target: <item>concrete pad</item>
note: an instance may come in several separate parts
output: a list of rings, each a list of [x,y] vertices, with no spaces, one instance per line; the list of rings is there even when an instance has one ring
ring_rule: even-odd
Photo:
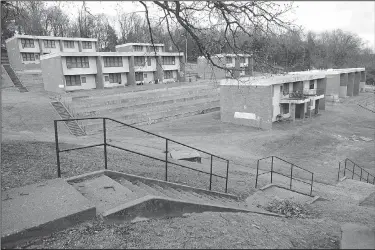
[[[82,221],[95,218],[95,207],[83,196],[63,179],[54,179],[44,182],[7,190],[2,192],[2,244],[9,243],[37,236],[47,235],[55,231],[64,229]]]
[[[356,224],[349,223],[345,224],[341,227],[342,234],[342,237],[340,247],[342,249],[375,249],[375,228],[371,229],[365,226],[360,225]]]
[[[88,199],[94,203],[96,207],[97,214],[101,214],[104,212],[117,206],[128,202],[134,199],[138,195],[131,191],[131,190],[105,175],[103,175],[96,178],[82,181],[77,183],[71,184]]]
[[[173,159],[180,160],[186,160],[190,161],[201,162],[201,157],[199,153],[197,151],[193,150],[172,150],[170,153],[170,154]]]

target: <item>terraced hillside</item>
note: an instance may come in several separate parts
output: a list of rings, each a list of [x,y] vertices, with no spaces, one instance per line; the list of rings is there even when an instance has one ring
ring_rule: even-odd
[[[82,92],[81,96],[77,95],[73,96],[71,102],[67,103],[75,117],[109,117],[130,124],[150,124],[172,119],[206,113],[219,110],[220,104],[219,89],[207,84],[204,85],[193,85],[168,88],[136,92],[119,92],[108,91],[108,93],[103,92],[99,95],[94,92],[88,96],[87,92]],[[86,122],[85,127],[86,132],[92,133],[102,128],[102,121],[98,120],[91,120]]]

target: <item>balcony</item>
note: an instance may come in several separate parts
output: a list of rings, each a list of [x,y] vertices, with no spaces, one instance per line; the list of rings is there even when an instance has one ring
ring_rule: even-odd
[[[303,89],[303,94],[307,96],[317,96],[324,95],[324,89],[319,88],[317,89]]]
[[[280,95],[281,99],[280,98],[280,103],[294,103],[298,104],[308,102],[309,100],[307,96],[302,92],[297,90],[298,91],[288,92],[284,92]]]

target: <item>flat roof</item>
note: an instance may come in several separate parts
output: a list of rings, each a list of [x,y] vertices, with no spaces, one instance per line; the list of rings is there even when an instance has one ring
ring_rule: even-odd
[[[94,57],[99,56],[104,56],[102,57],[109,56],[113,57],[118,56],[126,57],[133,56],[155,56],[155,52],[55,52],[57,53],[52,53],[40,56],[40,60],[43,60],[56,57],[79,56],[90,56]],[[183,56],[183,53],[173,52],[159,52],[158,51],[157,56]]]
[[[365,68],[345,68],[341,69],[336,69],[318,70],[303,71],[295,72],[289,72],[289,74],[294,74],[292,75],[299,74],[318,74],[331,75],[336,74],[349,73],[365,71]]]
[[[253,55],[249,54],[228,54],[222,53],[224,54],[216,54],[212,57],[238,57],[236,56],[250,57]]]
[[[285,75],[280,74],[278,75],[263,76],[253,77],[242,77],[238,79],[222,79],[220,83],[220,85],[232,85],[239,86],[237,85],[244,86],[269,86],[273,85],[286,83],[303,81],[319,79],[325,78],[325,75],[320,74],[320,75],[307,74]]]
[[[99,40],[96,38],[90,38],[72,37],[63,37],[47,36],[43,36],[25,35],[21,35],[17,34],[12,37],[7,39],[6,42],[8,42],[16,38],[34,39],[49,40],[60,40],[79,41],[91,41],[96,42]]]
[[[116,45],[115,48],[118,48],[123,47],[136,45],[143,46],[152,46],[152,43],[124,43],[126,44]],[[164,44],[154,44],[154,46],[164,47]]]

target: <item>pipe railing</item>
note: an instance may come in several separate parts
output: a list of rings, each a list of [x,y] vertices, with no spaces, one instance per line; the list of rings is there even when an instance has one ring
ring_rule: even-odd
[[[349,177],[346,174],[346,172],[350,172],[349,178],[354,179],[355,176],[359,177],[359,180],[367,183],[374,184],[375,186],[375,176],[372,174],[371,174],[366,170],[362,167],[361,167],[350,159],[346,158],[343,162],[339,162],[338,179],[337,177],[338,182],[340,178],[340,174],[342,170],[341,166],[342,164],[344,165],[343,176]],[[353,168],[349,168],[348,163],[349,162],[353,164]],[[359,169],[357,172],[355,171],[358,169]],[[358,172],[359,170],[360,174]],[[351,174],[351,178],[350,176]],[[371,180],[372,178],[372,182]]]
[[[129,152],[160,161],[165,162],[165,181],[168,181],[168,168],[169,164],[174,165],[197,172],[202,173],[209,175],[209,190],[212,191],[212,177],[215,176],[215,177],[225,179],[225,193],[227,193],[228,189],[229,164],[229,160],[219,156],[212,154],[208,152],[176,141],[166,137],[158,135],[153,133],[133,126],[117,120],[111,118],[103,117],[91,117],[87,118],[77,118],[54,120],[55,138],[56,149],[57,163],[57,174],[58,178],[61,178],[61,170],[60,153],[70,151],[90,148],[94,147],[103,146],[104,162],[104,168],[108,170],[108,162],[107,147],[110,147]],[[107,122],[108,120],[122,125],[142,132],[148,134],[155,136],[161,139],[165,140],[165,159],[160,159],[150,155],[145,154],[121,147],[112,144],[107,142]],[[87,146],[78,147],[66,149],[61,150],[59,147],[58,122],[74,121],[85,120],[97,120],[102,118],[103,124],[103,143],[95,144]],[[210,172],[208,172],[196,169],[168,160],[168,152],[169,154],[168,145],[170,142],[204,153],[210,156]],[[226,176],[217,175],[213,173],[213,159],[215,158],[220,159],[226,162]]]

